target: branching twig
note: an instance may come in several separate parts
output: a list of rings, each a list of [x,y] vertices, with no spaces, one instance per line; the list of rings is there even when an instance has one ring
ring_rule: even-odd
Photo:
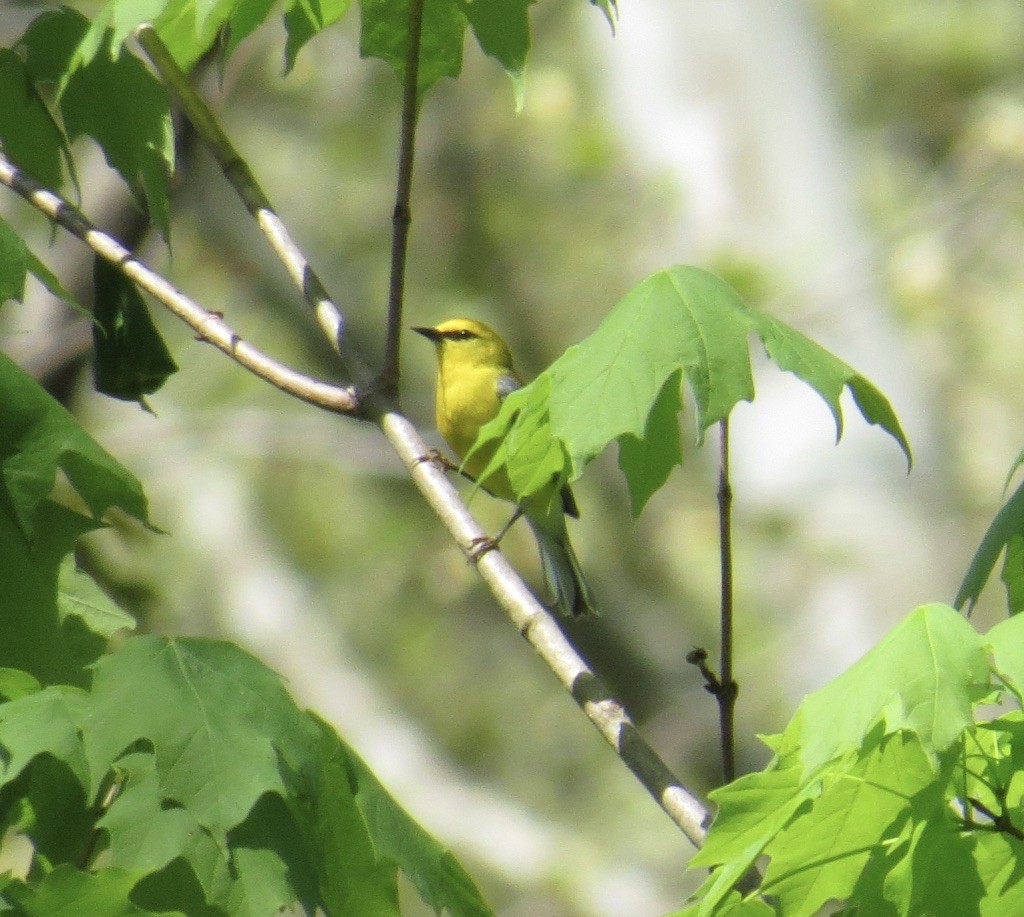
[[[414,160],[416,127],[418,108],[418,79],[424,0],[411,0],[409,11],[409,38],[404,75],[403,100],[395,206],[393,212],[392,243],[385,355],[380,382],[385,393],[397,394],[400,368],[400,337],[402,322],[405,274],[409,232],[411,221],[411,189]]]
[[[100,256],[118,268],[121,272],[195,330],[199,338],[212,344],[251,372],[280,389],[302,400],[338,413],[358,413],[362,407],[354,389],[335,386],[314,379],[279,363],[239,337],[218,314],[206,310],[179,291],[163,277],[134,257],[120,242],[95,228],[83,214],[60,196],[44,188],[0,156],[0,183],[9,187],[42,213],[80,239]]]
[[[314,314],[328,341],[338,354],[349,377],[362,391],[371,387],[371,375],[345,337],[345,318],[341,310],[333,301],[305,257],[296,245],[246,163],[238,153],[220,126],[206,102],[193,87],[152,25],[145,24],[136,29],[135,36],[176,98],[201,139],[208,147],[228,180],[266,237]]]
[[[961,818],[961,831],[987,831],[1007,834],[1019,840],[1024,840],[1024,832],[1013,823],[1005,797],[1005,790],[997,795],[1000,805],[1000,812],[996,813],[975,797],[967,797],[966,802],[972,807],[990,819],[990,823],[977,823],[971,816]]]

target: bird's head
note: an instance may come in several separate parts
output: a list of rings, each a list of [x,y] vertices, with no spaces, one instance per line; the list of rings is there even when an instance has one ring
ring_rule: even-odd
[[[434,342],[437,350],[438,360],[441,365],[475,365],[511,369],[514,363],[508,346],[498,333],[487,324],[470,318],[451,318],[433,327],[416,327],[412,329]]]

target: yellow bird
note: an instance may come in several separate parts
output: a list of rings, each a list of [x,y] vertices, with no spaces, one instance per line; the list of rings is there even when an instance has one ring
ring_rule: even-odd
[[[490,326],[470,318],[451,318],[434,327],[418,327],[413,330],[433,341],[437,352],[436,421],[439,431],[459,458],[463,459],[475,442],[481,427],[498,413],[503,399],[523,385],[507,344]],[[580,616],[598,611],[568,536],[564,514],[578,517],[578,510],[571,492],[567,486],[562,490],[560,502],[543,492],[526,499],[519,507],[537,538],[545,581],[556,608],[563,614]],[[478,483],[493,495],[512,501],[516,499],[504,469],[500,469]],[[462,469],[476,480],[492,457],[495,448],[485,448],[474,453]]]

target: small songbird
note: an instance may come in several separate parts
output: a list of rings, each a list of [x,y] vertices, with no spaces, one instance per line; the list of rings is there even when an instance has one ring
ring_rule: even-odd
[[[437,354],[436,421],[439,431],[459,458],[463,460],[476,440],[482,426],[496,416],[505,397],[523,385],[507,344],[490,326],[470,318],[451,318],[434,327],[419,327],[412,329],[434,342]],[[568,536],[564,514],[578,517],[578,511],[571,490],[565,486],[557,500],[543,490],[518,504],[537,538],[545,581],[556,608],[565,615],[580,616],[598,611]],[[516,498],[503,467],[478,483],[495,496],[516,502]],[[496,446],[477,450],[463,466],[465,474],[477,480],[494,454]]]

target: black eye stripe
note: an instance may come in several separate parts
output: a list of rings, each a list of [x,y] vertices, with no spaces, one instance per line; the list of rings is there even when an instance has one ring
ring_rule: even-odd
[[[468,330],[460,329],[456,330],[442,332],[441,336],[446,339],[456,341],[462,341],[477,337],[478,336]]]

